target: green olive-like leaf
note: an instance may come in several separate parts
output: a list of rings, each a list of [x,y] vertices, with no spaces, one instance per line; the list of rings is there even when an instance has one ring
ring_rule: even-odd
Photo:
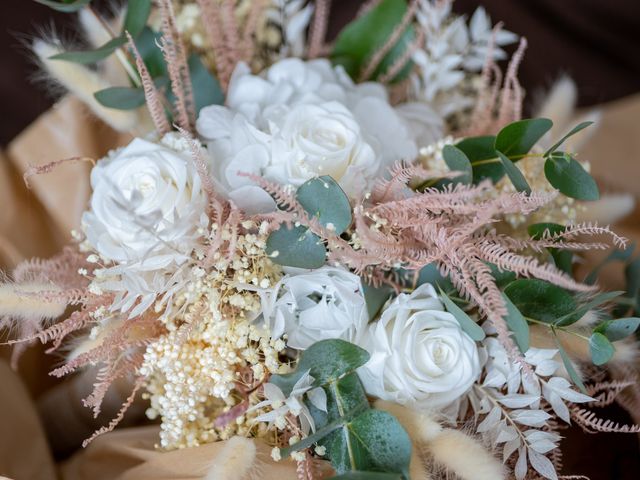
[[[123,28],[123,33],[128,32],[134,39],[141,33],[145,26],[151,12],[152,3],[151,0],[128,0],[127,7]]]
[[[470,161],[473,169],[473,182],[476,184],[485,179],[490,179],[493,183],[497,183],[505,174],[502,164],[496,153],[494,136],[467,137],[454,145],[463,152]]]
[[[557,189],[566,196],[580,200],[584,200],[591,201],[599,199],[599,192],[597,184],[593,178],[582,166],[579,162],[567,154],[560,156],[551,155],[545,162],[544,169],[546,178],[553,187]]]
[[[571,380],[582,392],[582,393],[587,394],[587,390],[580,376],[576,370],[570,358],[564,349],[562,345],[554,331],[554,338],[562,360]]]
[[[96,49],[83,51],[73,51],[65,52],[51,56],[50,59],[55,60],[59,60],[82,64],[90,64],[99,62],[110,55],[118,48],[127,43],[127,38],[120,36],[110,40]]]
[[[486,335],[483,329],[474,321],[459,307],[450,299],[442,289],[439,290],[440,296],[448,312],[450,313],[455,317],[463,331],[471,338],[475,341],[480,341],[484,339]]]
[[[517,308],[504,293],[503,296],[507,309],[508,314],[506,318],[507,325],[512,332],[516,343],[520,349],[522,353],[526,353],[530,346],[530,332],[528,323],[524,317]]]
[[[507,175],[518,192],[525,192],[530,195],[531,189],[526,179],[522,173],[516,166],[506,155],[499,151],[496,152],[502,163],[504,169]]]
[[[273,262],[280,265],[310,269],[319,268],[324,265],[326,258],[326,248],[321,238],[314,234],[305,227],[301,226],[290,228],[283,224],[279,229],[271,233],[267,240],[266,251]]]
[[[143,88],[121,87],[111,87],[94,93],[94,96],[99,103],[106,107],[121,110],[132,110],[140,107],[145,104],[146,99]]]
[[[601,333],[595,332],[590,336],[589,343],[590,351],[592,362],[596,365],[602,365],[608,362],[613,356],[615,352],[615,348],[607,337]]]
[[[559,148],[567,139],[593,124],[594,122],[590,121],[586,121],[581,123],[576,126],[568,133],[564,136],[555,144],[544,153],[544,157],[548,156]]]

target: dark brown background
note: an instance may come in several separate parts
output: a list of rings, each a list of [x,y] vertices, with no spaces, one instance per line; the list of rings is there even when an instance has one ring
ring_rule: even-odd
[[[579,104],[585,107],[623,97],[640,91],[640,0],[482,0],[493,21],[503,20],[506,28],[528,38],[530,45],[519,77],[530,94],[526,101],[529,106],[536,91],[549,86],[563,72],[574,78],[579,86]],[[4,0],[0,26],[0,146],[5,145],[40,113],[48,108],[54,99],[41,87],[33,86],[32,79],[36,70],[29,57],[25,44],[29,37],[53,26],[59,31],[72,32],[72,17],[56,13],[29,0]],[[592,480],[611,479],[636,479],[640,470],[640,461],[637,436],[617,434],[588,436],[570,429],[564,442],[566,473],[589,475]],[[350,19],[363,1],[357,0],[336,0],[329,35],[333,36],[346,21]],[[471,13],[480,2],[473,0],[457,0],[453,8],[462,13]],[[617,421],[629,422],[625,412],[613,409],[603,414]]]

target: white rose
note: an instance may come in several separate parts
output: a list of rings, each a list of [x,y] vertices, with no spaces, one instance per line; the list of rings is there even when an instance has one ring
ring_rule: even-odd
[[[195,238],[199,236],[198,229],[206,223],[204,212],[206,197],[201,188],[200,180],[187,153],[174,151],[164,146],[136,138],[131,144],[97,163],[91,174],[91,183],[93,190],[90,210],[84,213],[82,221],[87,240],[103,258],[123,264],[139,264],[142,269],[150,270],[164,267],[173,261],[181,262],[192,250]]]
[[[213,106],[202,109],[197,124],[198,133],[208,142],[215,177],[232,200],[251,213],[267,211],[275,207],[273,200],[239,172],[253,173],[281,183],[296,186],[317,175],[331,175],[352,198],[359,199],[394,162],[401,160],[412,161],[418,153],[418,141],[435,140],[441,131],[441,120],[423,104],[406,104],[397,108],[390,105],[385,88],[377,83],[354,84],[340,67],[332,67],[327,59],[305,62],[299,59],[285,59],[273,65],[260,76],[253,75],[243,66],[239,66],[232,78],[227,99],[227,107]]]
[[[273,295],[275,302],[265,308],[265,319],[271,330],[273,339],[287,334],[287,347],[302,350],[323,339],[341,339],[355,343],[359,343],[368,323],[368,314],[360,280],[358,276],[342,268],[326,266],[309,272],[288,274],[279,283]]]
[[[433,287],[428,284],[423,284],[410,294],[400,294],[383,312],[379,320],[368,327],[367,335],[362,344],[371,354],[369,362],[358,371],[367,393],[383,399],[420,408],[432,410],[444,408],[465,393],[478,378],[481,372],[481,363],[476,343],[462,330],[453,315],[445,311]]]

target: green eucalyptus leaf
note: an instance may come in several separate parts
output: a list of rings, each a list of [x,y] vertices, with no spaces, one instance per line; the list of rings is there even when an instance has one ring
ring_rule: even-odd
[[[278,229],[271,233],[267,240],[266,251],[273,262],[280,265],[310,269],[319,268],[324,265],[326,258],[326,248],[321,238],[310,231],[305,227],[299,226],[290,228],[284,224]]]
[[[609,341],[613,342],[621,340],[635,333],[640,325],[640,318],[632,317],[624,318],[606,321],[600,324],[594,331],[603,334]]]
[[[109,56],[118,48],[127,43],[127,39],[121,36],[112,39],[96,49],[83,51],[73,51],[65,52],[51,56],[50,59],[55,60],[60,60],[82,64],[90,64],[98,62]]]
[[[504,169],[500,160],[496,155],[495,144],[495,136],[481,136],[466,138],[454,145],[463,152],[470,161],[473,169],[473,181],[475,185],[485,179],[490,179],[493,183],[497,183],[505,174]]]
[[[474,321],[459,307],[450,299],[442,289],[440,289],[440,296],[448,312],[452,314],[456,319],[465,333],[475,341],[480,341],[484,339],[486,335],[483,329]]]
[[[144,105],[146,100],[143,88],[121,87],[111,87],[94,93],[95,99],[102,105],[106,107],[121,110],[131,110],[136,109]]]
[[[491,274],[493,277],[498,287],[501,288],[514,281],[517,277],[515,273],[507,270],[503,270],[498,267],[494,264],[490,262],[485,262],[491,270]]]
[[[518,279],[511,283],[505,288],[504,292],[518,310],[526,317],[549,323],[553,323],[558,319],[574,311],[577,306],[573,296],[563,289],[545,281],[537,279]]]
[[[555,151],[569,138],[584,129],[593,124],[594,122],[590,121],[586,121],[579,124],[575,127],[568,133],[564,136],[555,144],[544,153],[544,157],[548,156]]]
[[[504,169],[507,175],[518,192],[525,192],[530,195],[531,189],[526,179],[522,173],[516,166],[506,155],[499,151],[496,152],[502,163]]]
[[[450,170],[461,172],[461,175],[452,180],[454,183],[471,184],[473,179],[473,170],[470,161],[462,150],[452,145],[445,145],[442,151],[443,158]]]
[[[327,454],[338,474],[342,474],[351,471],[368,471],[368,470],[399,473],[409,478],[408,472],[411,454],[411,442],[406,432],[395,418],[387,412],[369,409],[359,415],[329,436],[325,445],[327,449]]]
[[[128,0],[127,6],[127,10],[124,21],[123,32],[128,32],[134,39],[141,33],[145,26],[150,15],[152,3],[151,0]]]
[[[169,84],[167,66],[162,53],[158,46],[161,36],[160,32],[154,32],[150,27],[145,26],[139,35],[134,40],[136,47],[148,70],[151,77],[157,81],[158,77],[165,77],[164,83]]]
[[[323,384],[331,380],[335,380],[344,375],[354,371],[366,363],[369,359],[369,353],[364,349],[344,340],[336,339],[327,339],[315,343],[303,352],[298,363],[297,370],[303,372],[310,371],[310,375],[314,377],[317,384]]]
[[[396,473],[374,472],[360,471],[352,471],[336,476],[332,477],[328,480],[403,480],[403,475]]]
[[[570,358],[564,349],[562,345],[557,337],[554,331],[554,338],[558,349],[562,359],[564,365],[569,375],[569,377],[572,381],[582,392],[582,393],[587,394],[587,390],[580,376],[576,370]]]
[[[586,200],[590,201],[599,199],[599,192],[598,187],[595,181],[588,172],[586,172],[580,163],[567,154],[562,157],[558,156],[550,156],[545,162],[544,169],[546,178],[553,187],[557,189],[566,196],[580,200]]]
[[[524,317],[517,308],[505,294],[502,294],[506,304],[508,313],[506,319],[507,325],[512,332],[516,343],[520,349],[522,353],[526,353],[530,346],[530,332],[528,323]]]
[[[408,7],[406,0],[383,0],[364,14],[343,28],[335,41],[331,56],[333,63],[344,67],[348,74],[357,81],[371,58],[387,41],[405,16]],[[409,25],[397,42],[382,60],[370,79],[374,79],[383,74],[393,65],[402,58],[413,41],[415,36],[414,26]],[[396,82],[407,77],[411,69],[412,63],[409,59],[406,65],[392,81]]]
[[[199,55],[194,53],[188,58],[188,63],[193,90],[194,99],[196,110],[196,115],[198,115],[201,109],[210,105],[222,105],[224,102],[224,95],[221,87],[218,81],[209,71],[204,65]]]
[[[602,365],[608,362],[613,356],[615,352],[615,348],[606,336],[599,332],[595,332],[590,336],[589,343],[590,351],[592,362],[596,365]]]
[[[311,218],[317,218],[323,226],[332,228],[335,233],[340,235],[348,228],[352,221],[352,212],[348,197],[334,179],[329,176],[322,176],[309,180],[299,187],[296,193],[296,197],[298,201],[309,215]]]
[[[386,302],[391,296],[393,294],[393,290],[390,286],[384,285],[377,287],[371,285],[362,280],[362,284],[363,292],[367,308],[369,320],[372,321],[378,314]]]
[[[495,141],[495,149],[511,159],[515,161],[524,157],[539,140],[550,130],[553,125],[551,120],[543,118],[537,118],[535,119],[527,119],[514,122],[504,127],[497,135]]]
[[[57,11],[65,13],[73,13],[78,11],[84,7],[90,4],[91,0],[76,0],[63,2],[59,1],[49,0],[34,0],[36,2],[49,7]]]

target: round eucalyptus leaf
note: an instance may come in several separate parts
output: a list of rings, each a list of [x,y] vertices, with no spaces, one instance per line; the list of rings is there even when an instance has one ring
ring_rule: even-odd
[[[352,212],[348,197],[334,179],[329,176],[321,176],[310,180],[306,182],[297,189],[296,196],[297,200],[303,207],[310,217],[317,218],[322,225],[334,231],[338,235],[344,232],[348,228],[352,221]]]
[[[283,224],[279,229],[271,233],[267,240],[266,251],[273,262],[285,266],[312,269],[319,268],[324,265],[326,258],[326,249],[321,239],[306,228],[302,226],[290,228]]]
[[[527,119],[514,122],[504,127],[498,134],[495,141],[495,149],[499,151],[514,161],[520,159],[512,157],[520,157],[528,153],[535,144],[550,130],[553,125],[551,120],[544,118],[538,118],[534,119]]]
[[[606,336],[599,332],[595,332],[590,336],[589,343],[590,351],[592,362],[596,365],[602,365],[608,362],[613,356],[615,352],[615,348]]]
[[[568,155],[558,156],[552,154],[545,162],[544,169],[546,177],[550,184],[566,196],[580,200],[599,200],[599,192],[598,187],[595,181],[588,172],[586,172],[580,163]]]
[[[518,310],[526,317],[549,323],[553,323],[557,319],[562,317],[574,311],[577,306],[573,296],[565,290],[550,283],[536,279],[519,279],[509,284],[505,289],[504,292]]]

